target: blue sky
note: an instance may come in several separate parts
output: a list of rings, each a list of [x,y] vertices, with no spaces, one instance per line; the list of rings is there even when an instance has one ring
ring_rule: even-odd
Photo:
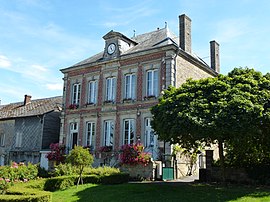
[[[109,1],[103,0],[97,1],[89,0],[0,0],[0,98],[2,104],[22,101],[25,94],[32,95],[32,99],[42,98],[62,95],[63,84],[62,80],[63,76],[59,70],[70,66],[103,50],[105,45],[102,37],[111,30],[118,31],[129,37],[133,36],[134,29],[137,35],[164,27],[166,21],[171,31],[178,35],[178,16],[184,13],[192,19],[192,51],[209,63],[209,41],[216,40],[220,45],[221,73],[226,74],[235,67],[251,67],[263,73],[270,72],[270,13],[270,0],[228,0],[224,1],[216,0],[146,0],[142,1],[128,0],[123,1],[117,0]]]

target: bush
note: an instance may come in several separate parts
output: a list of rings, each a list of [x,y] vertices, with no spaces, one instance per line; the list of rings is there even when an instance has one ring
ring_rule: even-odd
[[[72,165],[68,163],[62,164],[61,163],[58,165],[56,165],[54,171],[52,172],[52,176],[62,176],[71,175],[75,175],[79,174],[79,170],[74,166],[72,166]]]
[[[144,147],[143,146],[142,144],[126,144],[121,147],[121,152],[120,159],[122,164],[134,165],[141,164],[145,165],[145,166],[149,163],[151,159],[151,155],[149,153],[143,152]]]
[[[86,175],[82,176],[83,181],[84,183],[103,184],[119,184],[128,182],[129,178],[129,174],[123,173],[115,173],[117,174],[99,176],[95,175]],[[52,191],[63,190],[72,186],[76,184],[77,178],[76,176],[60,176],[62,177],[57,177],[51,178],[46,180],[44,187],[44,190],[48,191]]]
[[[114,174],[106,176],[102,176],[100,179],[101,184],[118,184],[127,183],[129,180],[129,174],[125,173],[117,173],[115,174]]]
[[[21,163],[17,164],[16,162],[12,162],[10,166],[0,166],[0,174],[1,178],[0,179],[0,190],[2,193],[2,194],[6,192],[8,188],[16,182],[26,182],[30,180],[36,179],[38,174],[38,170],[37,165],[34,165],[30,163],[29,162],[27,166],[23,163]]]
[[[38,177],[46,178],[51,177],[51,175],[45,168],[38,166]]]
[[[65,161],[65,145],[61,145],[58,143],[51,143],[50,146],[51,152],[50,152],[45,156],[47,157],[49,161],[55,161],[57,164],[62,163]]]
[[[29,202],[50,202],[52,198],[50,192],[40,191],[31,189],[27,189],[19,187],[13,187],[4,195],[0,195],[0,202],[22,202],[28,201]]]
[[[89,175],[93,174],[101,176],[104,175],[109,175],[113,174],[120,173],[120,170],[117,168],[106,166],[102,167],[95,168],[89,167],[85,168],[84,173],[84,175]]]
[[[69,187],[73,186],[75,184],[76,178],[75,176],[59,176],[61,177],[56,177],[48,179],[46,181],[44,185],[44,190],[46,191],[50,191],[63,190],[68,188]]]

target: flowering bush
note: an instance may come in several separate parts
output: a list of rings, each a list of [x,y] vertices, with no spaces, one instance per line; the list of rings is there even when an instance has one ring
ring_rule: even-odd
[[[133,144],[135,145],[130,144],[126,144],[121,147],[121,151],[120,158],[122,164],[126,164],[133,165],[142,164],[146,166],[146,165],[150,162],[151,156],[149,153],[143,152],[144,146],[143,148],[142,144]]]
[[[55,143],[50,144],[50,146],[51,152],[46,155],[47,159],[51,161],[56,161],[57,164],[62,163],[65,161],[65,146],[63,145],[58,144],[60,143]]]
[[[38,169],[37,166],[30,163],[29,162],[27,166],[23,163],[21,163],[17,164],[16,162],[12,162],[10,166],[0,166],[0,191],[3,195],[5,193],[9,186],[13,185],[16,182],[26,182],[32,179],[38,178],[37,177],[38,173]]]

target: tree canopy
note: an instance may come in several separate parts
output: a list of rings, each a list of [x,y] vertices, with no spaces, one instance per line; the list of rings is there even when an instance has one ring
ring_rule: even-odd
[[[227,75],[220,75],[214,78],[209,78],[197,80],[190,79],[178,88],[170,87],[165,91],[163,96],[159,99],[159,103],[151,109],[153,116],[152,126],[158,134],[160,139],[166,141],[173,143],[177,143],[186,148],[194,146],[197,142],[212,143],[218,142],[220,148],[224,142],[238,143],[247,144],[253,137],[259,138],[263,135],[269,137],[270,119],[270,74],[265,75],[252,69],[244,68],[236,68]],[[223,149],[219,154],[223,156]]]

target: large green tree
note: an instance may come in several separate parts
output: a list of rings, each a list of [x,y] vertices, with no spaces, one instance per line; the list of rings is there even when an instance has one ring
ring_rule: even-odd
[[[219,147],[219,154],[221,165],[224,169],[224,154],[223,150],[225,142],[237,142],[242,141],[242,144],[248,145],[248,139],[253,136],[259,137],[269,129],[269,106],[266,107],[270,99],[270,74],[264,75],[252,69],[244,68],[236,68],[226,76],[220,75],[214,78],[209,78],[198,80],[189,80],[179,88],[169,87],[160,99],[158,104],[151,109],[153,115],[153,119],[152,123],[154,130],[158,133],[161,140],[168,141],[172,143],[178,143],[183,147],[190,148],[195,146],[198,141],[202,143],[218,143]],[[269,136],[270,134],[264,134]]]

